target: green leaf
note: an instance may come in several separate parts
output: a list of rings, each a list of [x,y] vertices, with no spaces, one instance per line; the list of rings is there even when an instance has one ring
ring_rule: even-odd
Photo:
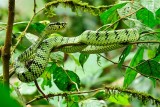
[[[67,107],[79,107],[78,103],[80,99],[81,96],[79,95],[69,95],[66,97],[66,101],[63,102],[67,104]]]
[[[156,56],[160,55],[160,44],[158,48],[155,56]]]
[[[160,61],[160,44],[157,50],[154,58],[152,59],[158,62]]]
[[[155,11],[159,9],[160,7],[159,3],[160,5],[160,0],[140,0],[141,5],[142,5],[152,12],[155,13]]]
[[[100,91],[96,92],[94,96],[96,99],[101,100],[105,100],[109,98],[111,96],[108,94],[103,90]]]
[[[131,50],[132,46],[130,45],[126,47],[119,58],[118,67],[121,68],[123,63],[125,59],[129,54]]]
[[[91,98],[89,99],[83,100],[79,102],[79,106],[82,107],[108,107],[106,105],[108,104],[104,103],[106,102],[102,100],[98,100]]]
[[[160,24],[160,7],[156,12],[156,23],[159,24]]]
[[[128,97],[129,99],[128,95],[121,94],[117,94],[115,95],[111,95],[108,100],[117,104],[123,105],[127,105],[125,106],[129,105]]]
[[[72,54],[68,53],[69,57],[74,60],[75,63],[79,66],[80,66],[80,64],[78,60],[78,59],[75,58]]]
[[[83,54],[81,53],[79,57],[79,64],[80,62],[82,69],[85,62],[86,62],[89,57],[89,54]]]
[[[27,30],[27,32],[29,32],[33,34],[37,33],[38,34],[39,34],[44,30],[45,26],[45,21],[43,21],[39,22],[31,23]],[[29,22],[20,22],[15,24],[14,25],[14,29],[17,31],[15,32],[20,32],[24,31],[28,23]]]
[[[44,86],[47,86],[51,87],[52,85],[51,79],[51,75],[56,68],[58,67],[55,63],[51,62],[50,61],[49,66],[46,67],[45,71],[42,75],[41,77],[43,78],[43,81],[41,85],[42,89],[44,90]]]
[[[137,65],[139,66],[136,66],[137,71],[141,74],[147,77],[154,78],[155,79],[159,79],[160,81],[160,63],[157,62],[153,60],[148,60],[146,61],[141,62]]]
[[[65,71],[62,67],[56,67],[56,68],[53,73],[53,78],[56,85],[60,90],[65,91],[73,91],[78,89],[80,85],[80,80],[77,74],[72,71],[68,70]]]
[[[7,92],[8,93],[6,88],[0,83],[0,90],[1,94],[0,101],[1,106],[6,107],[24,107],[17,102],[19,101],[17,101],[11,97],[7,96]]]
[[[152,28],[156,25],[156,21],[153,13],[147,9],[145,8],[141,9],[136,13],[136,15],[137,19],[140,20],[141,20],[141,22],[148,26]]]
[[[130,68],[127,68],[126,73],[125,71],[125,76],[124,80],[123,87],[126,88],[132,83],[135,78],[137,74],[138,73],[134,70]],[[135,67],[143,58],[144,49],[143,48],[139,48],[131,61],[130,66],[131,67]]]
[[[103,23],[103,24],[107,24],[109,22],[111,22],[107,20],[111,19],[110,20],[115,16],[115,13],[118,14],[116,13],[117,9],[121,8],[127,4],[128,3],[120,3],[122,4],[118,4],[112,7],[104,12],[100,15],[100,18]],[[117,16],[116,15],[116,17],[117,17]]]

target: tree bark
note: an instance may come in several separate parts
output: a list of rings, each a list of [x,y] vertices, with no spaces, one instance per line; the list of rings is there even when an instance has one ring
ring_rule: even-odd
[[[8,3],[9,4],[8,7],[8,20],[7,25],[6,36],[3,48],[2,47],[1,54],[3,66],[3,82],[6,87],[8,90],[8,95],[9,93],[9,67],[10,55],[11,39],[13,25],[14,19],[14,14],[15,4],[15,0],[9,0]]]

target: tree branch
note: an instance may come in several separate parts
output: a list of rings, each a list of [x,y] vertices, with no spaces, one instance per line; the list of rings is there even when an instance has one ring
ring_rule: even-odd
[[[0,57],[2,57],[3,69],[3,81],[7,88],[9,89],[9,65],[10,55],[11,39],[13,25],[14,19],[14,14],[15,4],[15,0],[9,0],[8,13],[8,21],[7,25],[6,36],[4,44],[4,47],[2,49],[2,54],[1,52],[2,56]],[[9,95],[9,90],[8,93]]]
[[[140,92],[139,92],[135,90],[126,89],[122,88],[109,86],[105,86],[104,88],[99,88],[87,91],[73,92],[66,92],[53,94],[49,94],[47,95],[49,98],[57,96],[60,96],[65,97],[71,95],[78,95],[86,93],[90,93],[102,91],[107,95],[115,95],[116,98],[116,95],[122,93],[126,94],[130,97],[133,98],[137,98],[137,99],[142,101],[145,105],[145,103],[150,101],[151,103],[152,101],[152,104],[158,105],[160,104],[160,100],[146,93]],[[26,103],[26,105],[30,104],[34,102],[44,98],[44,96],[40,96],[38,97],[37,97],[33,99]]]
[[[65,96],[63,97],[70,95],[77,95],[86,93],[90,93],[102,90],[105,90],[102,88],[98,88],[93,90],[88,91],[84,91],[74,92],[65,92],[61,93],[51,94],[45,95],[49,98],[57,96]],[[31,103],[39,100],[45,98],[44,96],[39,96],[35,98],[26,103],[26,105],[31,104]]]

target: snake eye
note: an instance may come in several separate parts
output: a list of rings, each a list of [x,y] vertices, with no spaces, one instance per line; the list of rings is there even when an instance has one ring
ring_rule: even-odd
[[[33,59],[31,59],[25,62],[25,67],[28,68],[29,68],[32,63],[33,63]]]

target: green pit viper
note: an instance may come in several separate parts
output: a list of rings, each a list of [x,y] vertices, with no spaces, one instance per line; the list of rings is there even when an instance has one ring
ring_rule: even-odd
[[[65,28],[66,24],[67,23],[59,22],[55,22],[57,23],[52,23],[47,26],[44,30],[42,34],[42,37],[40,38],[32,45],[25,51],[19,56],[16,58],[14,66],[15,71],[19,79],[23,82],[31,82],[37,79],[44,71],[51,53],[54,50],[61,51],[67,53],[72,53],[76,52],[92,54],[101,53],[109,51],[126,46],[128,42],[133,42],[138,40],[139,38],[139,33],[137,29],[136,28],[107,31],[97,31],[87,30],[85,31],[80,35],[76,37],[72,37],[54,36],[55,35],[53,33],[58,30]],[[50,35],[54,37],[43,39],[48,35]]]

